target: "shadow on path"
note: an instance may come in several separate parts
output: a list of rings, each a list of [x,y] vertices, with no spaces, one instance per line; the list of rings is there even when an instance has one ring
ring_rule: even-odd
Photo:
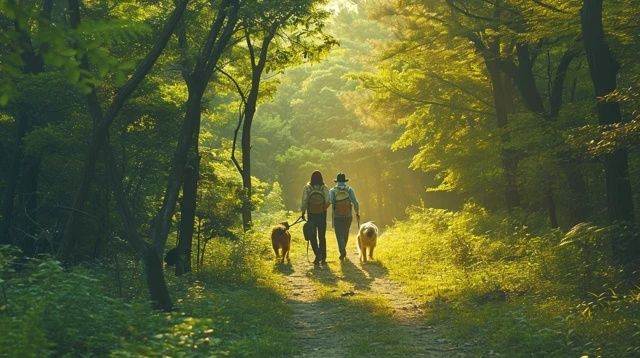
[[[288,276],[294,273],[295,271],[292,263],[288,262],[283,263],[277,262],[276,261],[273,268],[273,272],[277,272],[282,274]]]
[[[369,277],[373,279],[386,277],[388,274],[388,270],[382,263],[375,261],[369,261],[361,264],[362,269],[368,273]]]
[[[388,269],[378,261],[359,263],[354,243],[348,249],[348,258],[344,261],[331,261],[322,268],[315,267],[299,255],[293,263],[292,273],[286,274],[288,269],[283,266],[287,290],[287,303],[293,311],[294,338],[299,357],[455,357],[464,356],[464,350],[449,345],[447,341],[439,336],[434,328],[426,324],[423,310],[409,297],[403,293],[402,285],[388,279]],[[332,239],[332,235],[328,235],[328,257],[335,257],[338,249]]]
[[[354,284],[354,289],[359,290],[370,290],[370,286],[373,280],[373,278],[369,276],[361,269],[349,260],[347,259],[341,262],[341,267],[343,275],[343,279],[348,282]]]
[[[339,280],[334,271],[330,265],[325,265],[321,267],[317,266],[310,266],[307,272],[308,277],[323,284],[331,286],[335,286],[338,284]]]

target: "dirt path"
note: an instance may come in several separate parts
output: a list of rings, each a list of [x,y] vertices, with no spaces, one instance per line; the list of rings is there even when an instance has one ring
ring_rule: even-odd
[[[339,262],[334,236],[327,234],[328,264],[320,269],[306,262],[304,240],[294,240],[291,264],[281,268],[286,277],[287,300],[294,312],[295,338],[301,351],[300,357],[455,357],[464,356],[464,350],[452,346],[431,327],[425,324],[424,313],[414,300],[403,293],[401,285],[390,280],[383,265],[377,262],[361,264],[358,259],[354,243],[350,241],[347,260]],[[314,253],[310,252],[311,260]]]
[[[344,338],[336,328],[335,321],[339,314],[335,308],[328,305],[320,299],[320,294],[306,274],[303,264],[298,264],[295,268],[296,272],[288,277],[288,284],[290,288],[288,302],[294,310],[294,326],[296,330],[295,335],[304,357],[339,357],[348,355],[344,349]]]

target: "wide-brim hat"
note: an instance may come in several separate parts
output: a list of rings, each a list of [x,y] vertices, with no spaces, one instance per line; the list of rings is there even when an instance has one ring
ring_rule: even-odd
[[[343,173],[338,173],[336,179],[335,178],[334,182],[347,182],[350,180],[348,179],[347,179],[345,174]]]

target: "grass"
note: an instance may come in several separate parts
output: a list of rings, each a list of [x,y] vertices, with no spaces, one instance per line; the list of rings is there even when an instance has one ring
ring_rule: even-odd
[[[145,356],[200,357],[228,356],[239,357],[283,357],[295,355],[303,350],[294,339],[295,330],[291,307],[287,304],[284,277],[291,272],[291,265],[275,265],[265,224],[261,224],[255,232],[247,234],[238,241],[216,240],[209,243],[207,258],[201,270],[176,278],[169,269],[166,276],[177,310],[168,314],[152,311],[148,303],[139,261],[120,253],[118,261],[120,279],[116,280],[113,262],[85,266],[66,271],[53,259],[36,260],[23,272],[16,273],[11,270],[10,255],[3,252],[0,268],[7,300],[0,308],[0,356],[42,357],[47,356],[96,356],[130,357]],[[365,273],[354,265],[338,268],[333,272],[326,270],[316,283],[322,292],[319,304],[326,309],[335,311],[337,319],[334,327],[343,338],[349,355],[358,356],[373,349],[382,352],[403,351],[400,335],[391,318],[389,309],[377,296],[360,294],[355,297],[343,297],[340,293],[366,284]],[[304,261],[305,243],[297,231],[293,230],[295,247],[291,257]],[[329,238],[330,254],[337,258],[334,238]],[[368,341],[382,342],[373,347],[366,346]]]
[[[572,235],[544,229],[537,232],[512,218],[489,213],[471,205],[459,213],[425,209],[416,210],[409,221],[397,223],[383,232],[378,249],[378,257],[394,279],[404,283],[408,293],[418,298],[428,309],[430,323],[443,327],[443,332],[459,343],[472,342],[473,355],[486,355],[492,352],[510,356],[629,356],[637,354],[640,346],[640,290],[621,277],[619,268],[610,258],[603,245],[607,238],[603,236],[585,239],[580,245],[560,244]],[[584,232],[605,232],[600,229]]]
[[[298,229],[293,228],[292,264],[276,264],[270,247],[267,224],[282,221],[266,217],[257,230],[236,241],[216,240],[210,243],[203,269],[178,278],[168,272],[167,279],[178,310],[168,314],[152,311],[147,301],[138,260],[120,256],[121,281],[115,279],[113,261],[66,270],[51,259],[34,260],[20,271],[14,271],[8,250],[0,250],[0,283],[2,290],[0,309],[0,356],[40,357],[53,356],[105,356],[122,357],[145,356],[202,357],[229,356],[239,357],[294,356],[306,349],[296,337],[295,313],[291,305],[286,278],[300,269],[316,291],[312,304],[329,321],[332,332],[326,345],[336,344],[345,356],[413,356],[419,351],[393,312],[394,308],[374,287],[378,279],[388,276],[404,284],[406,293],[418,299],[427,312],[425,321],[448,339],[467,346],[472,356],[496,354],[512,356],[633,356],[640,353],[640,289],[623,280],[622,270],[611,260],[604,229],[585,225],[567,234],[546,230],[535,231],[508,217],[489,213],[471,205],[460,214],[434,210],[416,210],[410,219],[385,230],[378,244],[376,261],[363,265],[357,262],[353,233],[348,248],[350,261],[340,263],[334,236],[330,229],[327,236],[329,267],[318,271],[306,262],[306,247]]]
[[[248,236],[237,242],[221,240],[211,244],[211,255],[202,269],[178,278],[167,270],[167,278],[177,311],[166,314],[151,310],[140,274],[140,264],[137,260],[120,255],[119,262],[121,281],[116,281],[113,265],[96,263],[66,271],[53,259],[34,260],[25,270],[14,272],[9,251],[0,251],[0,276],[5,300],[0,305],[0,356],[18,357],[75,356],[103,356],[126,357],[150,356],[197,357],[231,356],[240,357],[291,356],[297,351],[292,341],[291,310],[283,301],[281,279],[269,269],[270,261],[265,256],[266,239]]]
[[[341,354],[351,357],[415,356],[416,346],[410,340],[400,323],[393,315],[393,309],[389,301],[371,287],[375,279],[387,275],[384,267],[375,261],[362,265],[357,260],[355,234],[352,233],[347,247],[348,259],[342,262],[338,261],[339,254],[334,233],[328,229],[327,236],[327,249],[328,265],[321,269],[314,269],[306,262],[304,242],[293,229],[294,241],[292,256],[298,263],[297,267],[308,267],[304,273],[310,279],[317,297],[315,302],[321,312],[331,320],[332,327],[339,342],[333,342],[344,350]]]

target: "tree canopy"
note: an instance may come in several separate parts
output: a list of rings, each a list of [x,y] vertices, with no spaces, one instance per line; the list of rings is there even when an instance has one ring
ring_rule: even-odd
[[[268,268],[271,226],[289,220],[291,224],[306,208],[301,208],[302,189],[318,169],[330,189],[337,174],[345,172],[361,206],[361,221],[375,221],[382,231],[380,272],[357,266],[370,280],[387,274],[413,290],[433,312],[454,312],[466,318],[465,310],[488,301],[522,308],[519,296],[533,299],[535,307],[509,312],[529,319],[538,310],[550,315],[554,300],[561,302],[557,314],[597,318],[581,327],[567,318],[542,335],[564,341],[544,351],[549,354],[621,355],[622,349],[607,346],[597,324],[616,326],[637,341],[637,269],[640,262],[640,242],[637,225],[640,196],[640,24],[635,0],[0,0],[0,320],[11,323],[11,334],[0,333],[0,344],[27,338],[20,332],[37,331],[33,351],[17,351],[12,355],[117,355],[128,350],[107,337],[94,352],[78,343],[78,351],[59,347],[58,323],[45,319],[41,328],[37,322],[51,307],[32,304],[38,295],[46,295],[58,308],[75,285],[85,285],[78,292],[114,310],[146,312],[125,302],[151,301],[150,307],[168,313],[182,308],[185,297],[193,300],[201,286],[219,280],[216,285],[237,284],[266,296],[284,298],[279,282],[264,284],[276,276],[299,269],[300,263]],[[343,263],[340,277],[320,280],[348,280],[354,269]],[[90,296],[99,281],[113,292]],[[456,334],[470,338],[477,322]],[[481,338],[503,352],[510,350],[486,337]],[[530,345],[516,351],[522,355],[533,355]],[[132,354],[154,355],[156,352],[131,349]],[[597,304],[585,298],[589,293],[602,298]],[[113,332],[127,331],[127,325],[113,325]],[[625,312],[607,321],[606,312]],[[96,313],[109,322],[107,310]],[[632,355],[640,345],[625,348]]]

